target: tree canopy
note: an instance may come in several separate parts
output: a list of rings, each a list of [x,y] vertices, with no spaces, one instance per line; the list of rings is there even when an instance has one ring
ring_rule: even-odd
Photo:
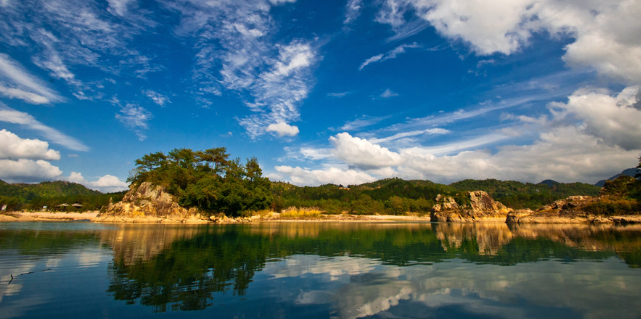
[[[195,207],[205,212],[214,213],[223,213],[227,215],[241,215],[248,212],[262,210],[268,208],[272,201],[270,189],[270,181],[262,175],[262,171],[255,157],[249,158],[243,165],[238,158],[232,160],[224,147],[220,147],[199,151],[194,151],[190,149],[174,149],[166,154],[158,152],[145,155],[135,162],[136,166],[128,180],[136,185],[146,181],[163,187],[170,193],[178,198],[179,204],[185,207]]]

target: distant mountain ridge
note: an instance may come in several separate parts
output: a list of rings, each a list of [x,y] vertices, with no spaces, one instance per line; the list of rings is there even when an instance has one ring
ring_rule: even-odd
[[[624,170],[620,173],[613,176],[605,180],[601,180],[594,184],[597,186],[602,187],[604,186],[606,181],[609,180],[613,180],[621,176],[630,176],[635,177],[637,173],[641,171],[637,168],[629,168]]]

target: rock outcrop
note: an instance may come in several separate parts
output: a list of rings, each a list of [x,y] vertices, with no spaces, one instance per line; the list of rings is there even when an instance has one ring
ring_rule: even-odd
[[[519,210],[509,213],[505,222],[515,224],[517,223],[522,224],[532,223],[537,224],[575,224],[580,223],[603,224],[632,224],[641,223],[641,216],[606,216],[590,214],[584,210],[589,205],[594,204],[604,200],[604,197],[581,196],[571,196],[566,199],[558,200],[548,205],[543,206],[535,211],[529,210]]]
[[[470,203],[467,205],[459,205],[452,197],[446,196],[438,195],[436,199],[437,204],[433,206],[431,214],[431,221],[438,222],[467,222],[488,221],[505,222],[507,216],[512,210],[501,203],[494,200],[490,195],[483,191],[475,191],[466,193]]]
[[[129,191],[126,193],[121,202],[115,203],[111,203],[101,209],[100,214],[96,217],[96,221],[105,222],[132,222],[155,223],[167,222],[172,223],[206,223],[210,221],[209,217],[201,214],[196,208],[186,208],[182,207],[177,203],[172,195],[165,191],[163,187],[144,182],[138,186],[132,185]]]

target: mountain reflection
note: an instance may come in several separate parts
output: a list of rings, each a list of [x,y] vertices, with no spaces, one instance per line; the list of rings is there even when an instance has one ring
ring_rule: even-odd
[[[460,260],[479,264],[513,265],[551,260],[566,262],[585,260],[605,260],[617,256],[633,268],[640,267],[641,245],[641,227],[616,228],[607,226],[535,225],[509,227],[505,224],[394,224],[265,223],[254,225],[203,226],[197,227],[161,227],[147,226],[123,227],[116,231],[108,232],[102,241],[113,246],[115,259],[109,270],[110,282],[109,291],[115,299],[154,307],[154,311],[163,312],[169,310],[201,310],[215,304],[214,294],[218,292],[231,292],[235,295],[245,295],[255,275],[262,270],[271,274],[272,278],[280,278],[327,273],[330,281],[346,275],[350,282],[338,291],[339,297],[328,297],[328,292],[322,291],[295,296],[300,303],[311,302],[318,296],[324,296],[321,300],[335,300],[342,311],[341,316],[354,318],[377,312],[408,299],[419,291],[425,292],[425,287],[416,286],[416,281],[397,275],[391,277],[374,271],[370,261],[406,273],[411,269],[421,269],[423,280],[429,283],[430,291],[470,288],[471,283],[444,273],[425,277],[426,271],[435,269],[432,265]],[[494,281],[486,276],[490,273],[500,278],[503,272],[496,267],[482,275],[493,288],[494,299],[510,299],[502,291],[516,279]],[[328,261],[313,260],[313,264],[301,268],[296,266],[314,256]],[[282,267],[272,273],[266,265],[280,263]],[[352,265],[361,258],[369,265]],[[351,296],[360,296],[356,303]],[[373,303],[363,302],[369,298]]]

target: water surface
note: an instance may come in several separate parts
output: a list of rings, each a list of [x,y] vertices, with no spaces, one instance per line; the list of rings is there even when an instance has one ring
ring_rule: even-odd
[[[640,318],[641,301],[641,227],[629,227],[549,225],[510,227],[504,224],[451,224],[409,223],[387,224],[348,223],[273,223],[230,225],[118,225],[83,223],[2,223],[0,227],[0,318],[67,318],[71,316],[114,318],[166,317],[267,318],[498,318]]]

